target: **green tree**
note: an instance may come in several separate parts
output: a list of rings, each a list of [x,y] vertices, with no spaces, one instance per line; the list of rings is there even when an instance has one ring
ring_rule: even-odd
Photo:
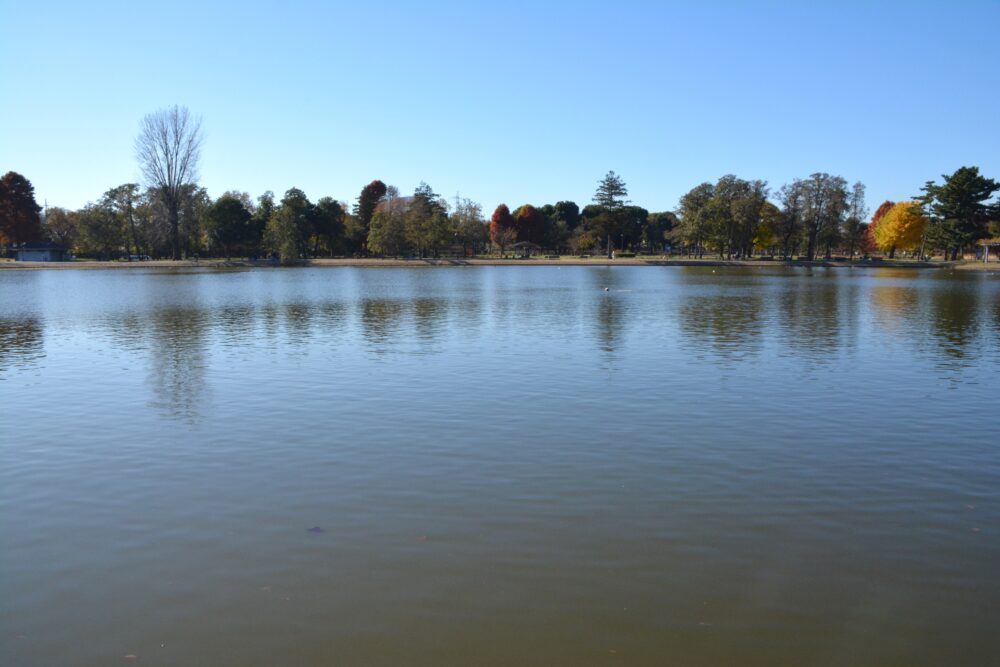
[[[703,256],[705,246],[709,236],[709,214],[708,205],[715,193],[715,188],[713,184],[706,182],[693,188],[681,197],[678,210],[679,222],[673,236],[684,243],[688,255],[692,255],[692,250],[697,254],[699,258]]]
[[[251,217],[249,224],[247,244],[250,248],[259,248],[264,241],[264,237],[268,222],[273,214],[277,207],[275,201],[273,192],[268,190],[258,197],[256,206]]]
[[[580,211],[579,207],[575,202],[569,201],[559,201],[554,206],[554,220],[564,222],[566,227],[571,233],[580,223]]]
[[[318,244],[321,240],[326,246],[331,257],[337,248],[342,247],[345,231],[345,211],[343,206],[337,201],[330,197],[323,197],[317,203],[315,209],[315,238],[317,245],[314,249],[313,255],[317,254]]]
[[[132,183],[127,183],[106,191],[101,200],[114,212],[125,228],[126,237],[131,243],[133,254],[140,255],[140,232],[136,214],[136,209],[140,202],[141,196],[140,185]]]
[[[407,228],[406,214],[409,205],[408,201],[393,197],[379,203],[371,220],[367,242],[367,246],[369,251],[378,255],[401,256],[408,254]]]
[[[778,199],[781,204],[780,213],[775,222],[775,232],[777,239],[781,246],[783,259],[790,259],[797,250],[799,245],[803,227],[803,214],[805,203],[805,188],[803,180],[797,179],[791,183],[784,185],[778,192]]]
[[[298,248],[298,254],[303,257],[308,254],[309,241],[315,230],[315,207],[302,190],[294,187],[287,190],[281,201],[280,208],[288,211],[288,215],[295,225],[295,242]]]
[[[664,250],[665,244],[670,237],[672,232],[679,224],[679,220],[674,212],[656,212],[648,214],[646,223],[643,227],[641,242],[645,248],[652,252],[660,252]]]
[[[607,256],[611,259],[613,249],[612,236],[620,231],[623,225],[622,213],[628,202],[627,198],[628,192],[625,181],[612,170],[608,172],[598,185],[593,200],[601,209],[601,213],[593,221],[593,229],[599,236],[607,239]]]
[[[1000,187],[996,181],[980,175],[978,167],[961,167],[951,175],[942,175],[944,181],[941,185],[928,181],[922,189],[924,195],[918,199],[924,204],[924,209],[931,217],[930,237],[933,243],[944,249],[946,257],[950,254],[952,260],[957,259],[960,252],[988,233],[987,225],[993,214],[987,202]]]
[[[45,212],[43,227],[45,236],[58,244],[71,249],[75,247],[78,234],[78,215],[61,207],[49,207]]]
[[[361,238],[362,252],[367,252],[365,246],[372,218],[379,203],[386,195],[388,186],[380,180],[373,180],[363,188],[356,202],[354,209],[354,215],[359,226],[358,233]]]
[[[207,231],[211,246],[222,248],[223,252],[227,259],[231,256],[232,249],[246,243],[250,237],[250,222],[253,216],[242,200],[227,193],[223,195],[212,204],[206,212]]]
[[[192,183],[182,188],[179,212],[179,227],[182,249],[185,256],[197,256],[208,247],[209,240],[206,231],[206,213],[212,202],[205,188],[199,187]]]
[[[454,239],[454,233],[449,223],[446,203],[423,181],[416,189],[406,214],[406,237],[421,258],[431,255],[435,256]]]
[[[479,204],[468,199],[456,198],[455,207],[451,215],[451,221],[457,235],[463,246],[463,256],[467,255],[470,248],[473,254],[477,254],[485,245],[488,240],[488,227],[482,213],[482,208]]]
[[[41,219],[40,214],[41,208],[35,200],[33,186],[30,181],[17,172],[10,171],[0,178],[0,244],[17,244],[40,239],[42,235]]]
[[[264,243],[279,256],[281,262],[286,265],[295,263],[301,255],[301,236],[296,211],[291,207],[281,206],[275,209],[268,220],[264,236]]]
[[[78,212],[79,226],[78,246],[82,254],[102,260],[107,260],[119,257],[126,242],[122,221],[110,204],[103,198],[101,202],[88,204],[85,208]]]
[[[821,245],[825,248],[826,258],[830,257],[832,247],[840,241],[839,234],[843,220],[848,208],[847,182],[844,178],[824,173],[815,173],[801,183],[803,198],[802,220],[807,240],[807,260],[815,260],[817,248]]]

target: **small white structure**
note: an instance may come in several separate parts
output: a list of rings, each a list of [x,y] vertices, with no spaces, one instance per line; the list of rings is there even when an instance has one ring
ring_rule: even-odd
[[[24,243],[17,247],[17,261],[33,261],[50,262],[65,261],[69,260],[67,248],[49,241],[34,241]]]
[[[1000,237],[995,237],[997,238],[983,239],[978,244],[983,247],[983,259],[984,263],[988,263],[990,260],[990,254],[991,248],[996,248],[996,254],[1000,257]]]

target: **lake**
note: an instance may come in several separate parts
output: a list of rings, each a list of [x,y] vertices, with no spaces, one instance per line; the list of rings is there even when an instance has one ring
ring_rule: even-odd
[[[1000,661],[1000,275],[886,269],[501,266],[399,269],[0,271],[0,663],[7,665],[276,665],[986,665]]]

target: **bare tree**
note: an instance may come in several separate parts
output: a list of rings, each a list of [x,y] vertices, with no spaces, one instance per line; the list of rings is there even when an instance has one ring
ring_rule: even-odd
[[[192,116],[187,108],[175,105],[146,115],[141,122],[140,132],[135,141],[136,156],[143,174],[149,185],[161,199],[167,213],[170,231],[170,240],[173,259],[180,259],[179,214],[186,187],[197,182],[197,170],[203,138],[200,118]]]

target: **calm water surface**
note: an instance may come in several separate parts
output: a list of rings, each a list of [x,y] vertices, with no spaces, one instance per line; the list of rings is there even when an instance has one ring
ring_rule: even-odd
[[[134,657],[149,665],[999,665],[1000,659],[1000,276],[886,270],[599,267],[476,267],[439,269],[307,269],[218,272],[0,271],[0,665],[109,665]]]

